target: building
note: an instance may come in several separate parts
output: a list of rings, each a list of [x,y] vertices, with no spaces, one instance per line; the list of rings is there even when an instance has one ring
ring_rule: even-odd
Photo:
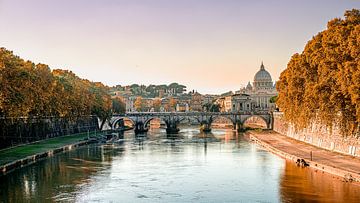
[[[253,110],[255,106],[255,102],[251,100],[251,99],[250,95],[246,94],[242,94],[241,93],[237,94],[234,94],[229,96],[223,97],[218,98],[215,103],[219,105],[220,109],[220,112],[236,112],[247,111],[251,111]]]
[[[136,111],[134,105],[134,101],[135,103],[136,97],[134,96],[130,96],[132,97],[128,97],[124,99],[126,107],[126,112],[132,112]]]
[[[214,95],[205,94],[207,95],[203,95],[202,105],[203,104],[204,105],[208,104],[212,104],[216,98],[216,96]]]
[[[251,111],[257,111],[262,110],[267,111],[275,108],[275,104],[270,102],[271,98],[277,95],[277,93],[274,82],[272,80],[270,73],[266,69],[262,62],[260,69],[254,76],[253,85],[249,82],[246,87],[242,88],[234,94],[218,98],[216,101],[217,104],[219,104],[221,112],[228,112]]]
[[[163,89],[159,89],[158,92],[158,97],[160,98],[164,98],[165,92],[165,90]]]
[[[270,103],[270,99],[278,94],[276,90],[275,85],[270,74],[265,68],[265,66],[261,62],[260,70],[255,74],[254,78],[253,85],[249,82],[246,87],[241,89],[235,93],[239,94],[245,94],[249,95],[251,100],[252,100],[251,105],[251,107],[255,110],[270,110],[275,108],[275,104],[274,103]]]
[[[178,103],[176,106],[176,111],[179,112],[188,112],[189,111],[189,107],[188,103]]]
[[[203,97],[200,93],[196,92],[194,92],[191,96],[190,107],[191,111],[201,111],[203,110],[202,105],[203,101]]]
[[[254,108],[255,104],[250,97],[250,95],[246,94],[235,94],[231,96],[231,105],[232,103],[231,110],[233,112],[248,111],[252,111]]]
[[[224,107],[223,111],[226,112],[231,112],[233,104],[232,103],[232,96],[233,95],[224,97],[224,103],[223,107]]]

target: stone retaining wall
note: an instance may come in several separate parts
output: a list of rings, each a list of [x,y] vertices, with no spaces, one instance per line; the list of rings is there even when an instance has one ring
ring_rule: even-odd
[[[337,129],[335,129],[331,132],[329,129],[322,125],[315,123],[311,124],[311,126],[296,132],[294,127],[290,124],[285,121],[283,117],[283,112],[273,112],[274,120],[273,130],[279,133],[300,141],[302,141],[321,148],[349,155],[360,157],[360,139],[353,137],[345,137],[341,135]]]

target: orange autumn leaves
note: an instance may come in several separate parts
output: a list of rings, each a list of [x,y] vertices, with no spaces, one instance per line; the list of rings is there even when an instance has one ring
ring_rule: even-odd
[[[111,112],[111,99],[108,93],[108,88],[102,84],[93,82],[80,78],[70,71],[57,69],[51,71],[47,65],[41,64],[36,65],[30,61],[25,61],[4,48],[0,48],[0,116],[17,118],[21,117],[48,116],[56,116],[74,118],[79,116],[96,115],[102,119],[108,116]]]
[[[282,72],[277,87],[279,94],[277,104],[284,113],[286,119],[294,124],[299,129],[307,126],[314,121],[318,121],[330,127],[337,123],[343,135],[354,135],[359,132],[360,114],[360,10],[353,9],[345,12],[345,19],[334,19],[328,22],[327,29],[319,33],[310,40],[301,54],[294,54],[288,64],[287,69]]]

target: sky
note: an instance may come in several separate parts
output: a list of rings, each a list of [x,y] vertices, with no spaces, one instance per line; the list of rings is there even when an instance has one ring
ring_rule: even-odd
[[[280,74],[286,67],[291,56],[302,51],[307,41],[319,32],[325,29],[328,21],[336,17],[343,17],[345,10],[355,8],[360,9],[360,0],[193,0],[28,0],[0,0],[0,47],[4,47],[23,58],[34,62],[47,64],[53,69],[58,68],[71,70],[80,77],[95,81],[100,81],[107,85],[154,84],[168,84],[174,82],[186,85],[189,91],[194,89],[201,93],[222,93],[230,90],[235,91],[252,79],[259,69],[262,61],[274,80],[278,80]]]

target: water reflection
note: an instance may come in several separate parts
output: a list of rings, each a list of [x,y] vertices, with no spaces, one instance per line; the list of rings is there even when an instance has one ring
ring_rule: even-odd
[[[4,202],[22,202],[26,201],[37,202],[45,199],[50,200],[54,198],[63,201],[74,199],[77,195],[71,192],[78,190],[83,184],[89,184],[92,180],[90,177],[98,173],[104,172],[111,167],[111,162],[113,157],[120,156],[123,150],[122,148],[109,148],[105,146],[97,147],[91,146],[87,146],[77,150],[67,152],[39,162],[35,164],[13,172],[6,176],[0,177],[0,188],[2,200]]]
[[[281,197],[284,202],[297,202],[297,200],[305,200],[317,202],[360,202],[360,186],[355,183],[352,184],[345,182],[340,178],[332,176],[310,168],[303,168],[301,169],[294,164],[286,160],[284,169],[280,183],[280,192]]]
[[[107,144],[87,146],[49,158],[0,178],[0,197],[3,202],[37,202],[41,201],[74,202],[203,202],[237,202],[241,201],[250,202],[305,202],[309,201],[330,202],[355,202],[360,199],[360,186],[353,184],[345,183],[328,175],[308,169],[299,168],[295,165],[267,152],[256,145],[248,142],[243,135],[230,130],[214,130],[210,133],[200,133],[197,128],[187,127],[182,129],[179,136],[166,135],[164,129],[152,129],[145,135],[135,135],[131,132],[124,133],[124,142],[116,142]]]

